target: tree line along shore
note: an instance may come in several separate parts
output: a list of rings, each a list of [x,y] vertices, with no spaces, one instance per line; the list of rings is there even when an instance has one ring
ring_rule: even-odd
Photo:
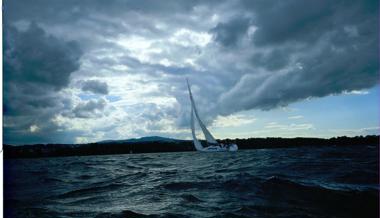
[[[192,140],[178,140],[172,139],[170,140],[144,141],[115,141],[81,144],[47,144],[19,145],[17,146],[4,144],[3,147],[4,155],[4,159],[23,158],[58,157],[67,156],[107,155],[112,154],[152,153],[159,152],[178,152],[195,151]],[[221,143],[237,143],[239,150],[250,149],[258,149],[285,148],[307,146],[379,146],[379,135],[370,135],[365,136],[347,137],[345,136],[329,138],[330,139],[320,138],[305,138],[301,137],[293,138],[277,138],[273,137],[267,138],[229,139],[217,140]],[[207,143],[203,141],[202,143]]]

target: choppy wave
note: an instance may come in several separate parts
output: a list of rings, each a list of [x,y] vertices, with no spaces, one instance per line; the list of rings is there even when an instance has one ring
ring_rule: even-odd
[[[34,160],[6,160],[4,164],[5,204],[5,217],[339,217],[378,217],[378,157],[372,148],[360,147],[335,148],[329,147],[319,148],[268,149],[245,151],[234,153],[200,153],[192,152],[178,153],[144,154],[54,158]]]
[[[125,186],[126,185],[112,183],[104,186],[97,186],[88,188],[84,188],[66,192],[58,196],[60,198],[65,198],[80,197],[86,195],[95,195],[100,192],[108,192],[114,190],[116,190],[121,187]]]

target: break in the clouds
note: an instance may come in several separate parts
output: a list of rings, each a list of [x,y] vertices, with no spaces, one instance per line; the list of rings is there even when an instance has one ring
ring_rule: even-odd
[[[378,79],[378,1],[320,1],[306,2],[301,0],[281,1],[122,1],[75,1],[45,0],[33,1],[13,0],[4,2],[4,137],[6,143],[69,142],[83,142],[153,135],[159,135],[184,138],[188,137],[189,107],[185,78],[189,78],[198,105],[206,122],[215,126],[227,126],[219,122],[242,116],[234,114],[249,110],[271,110],[309,99],[358,92],[376,86]],[[240,120],[244,126],[248,124],[241,119],[234,119],[234,128]],[[247,122],[253,125],[258,122]]]

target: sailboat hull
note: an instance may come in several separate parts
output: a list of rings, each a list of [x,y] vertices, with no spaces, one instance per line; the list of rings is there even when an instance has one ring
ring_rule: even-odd
[[[223,152],[236,151],[238,150],[238,146],[235,144],[230,144],[224,147],[218,146],[211,146],[205,147],[200,151],[209,152]]]

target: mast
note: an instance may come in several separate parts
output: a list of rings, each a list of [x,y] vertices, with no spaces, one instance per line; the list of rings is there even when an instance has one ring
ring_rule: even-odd
[[[199,116],[198,112],[196,108],[192,94],[188,80],[189,79],[186,79],[188,87],[190,98],[192,109],[192,117],[193,115],[193,111],[195,115],[201,128],[203,133],[205,137],[207,142],[213,144],[218,144],[214,137],[211,134],[201,120]],[[193,120],[192,118],[192,122],[194,122]]]

